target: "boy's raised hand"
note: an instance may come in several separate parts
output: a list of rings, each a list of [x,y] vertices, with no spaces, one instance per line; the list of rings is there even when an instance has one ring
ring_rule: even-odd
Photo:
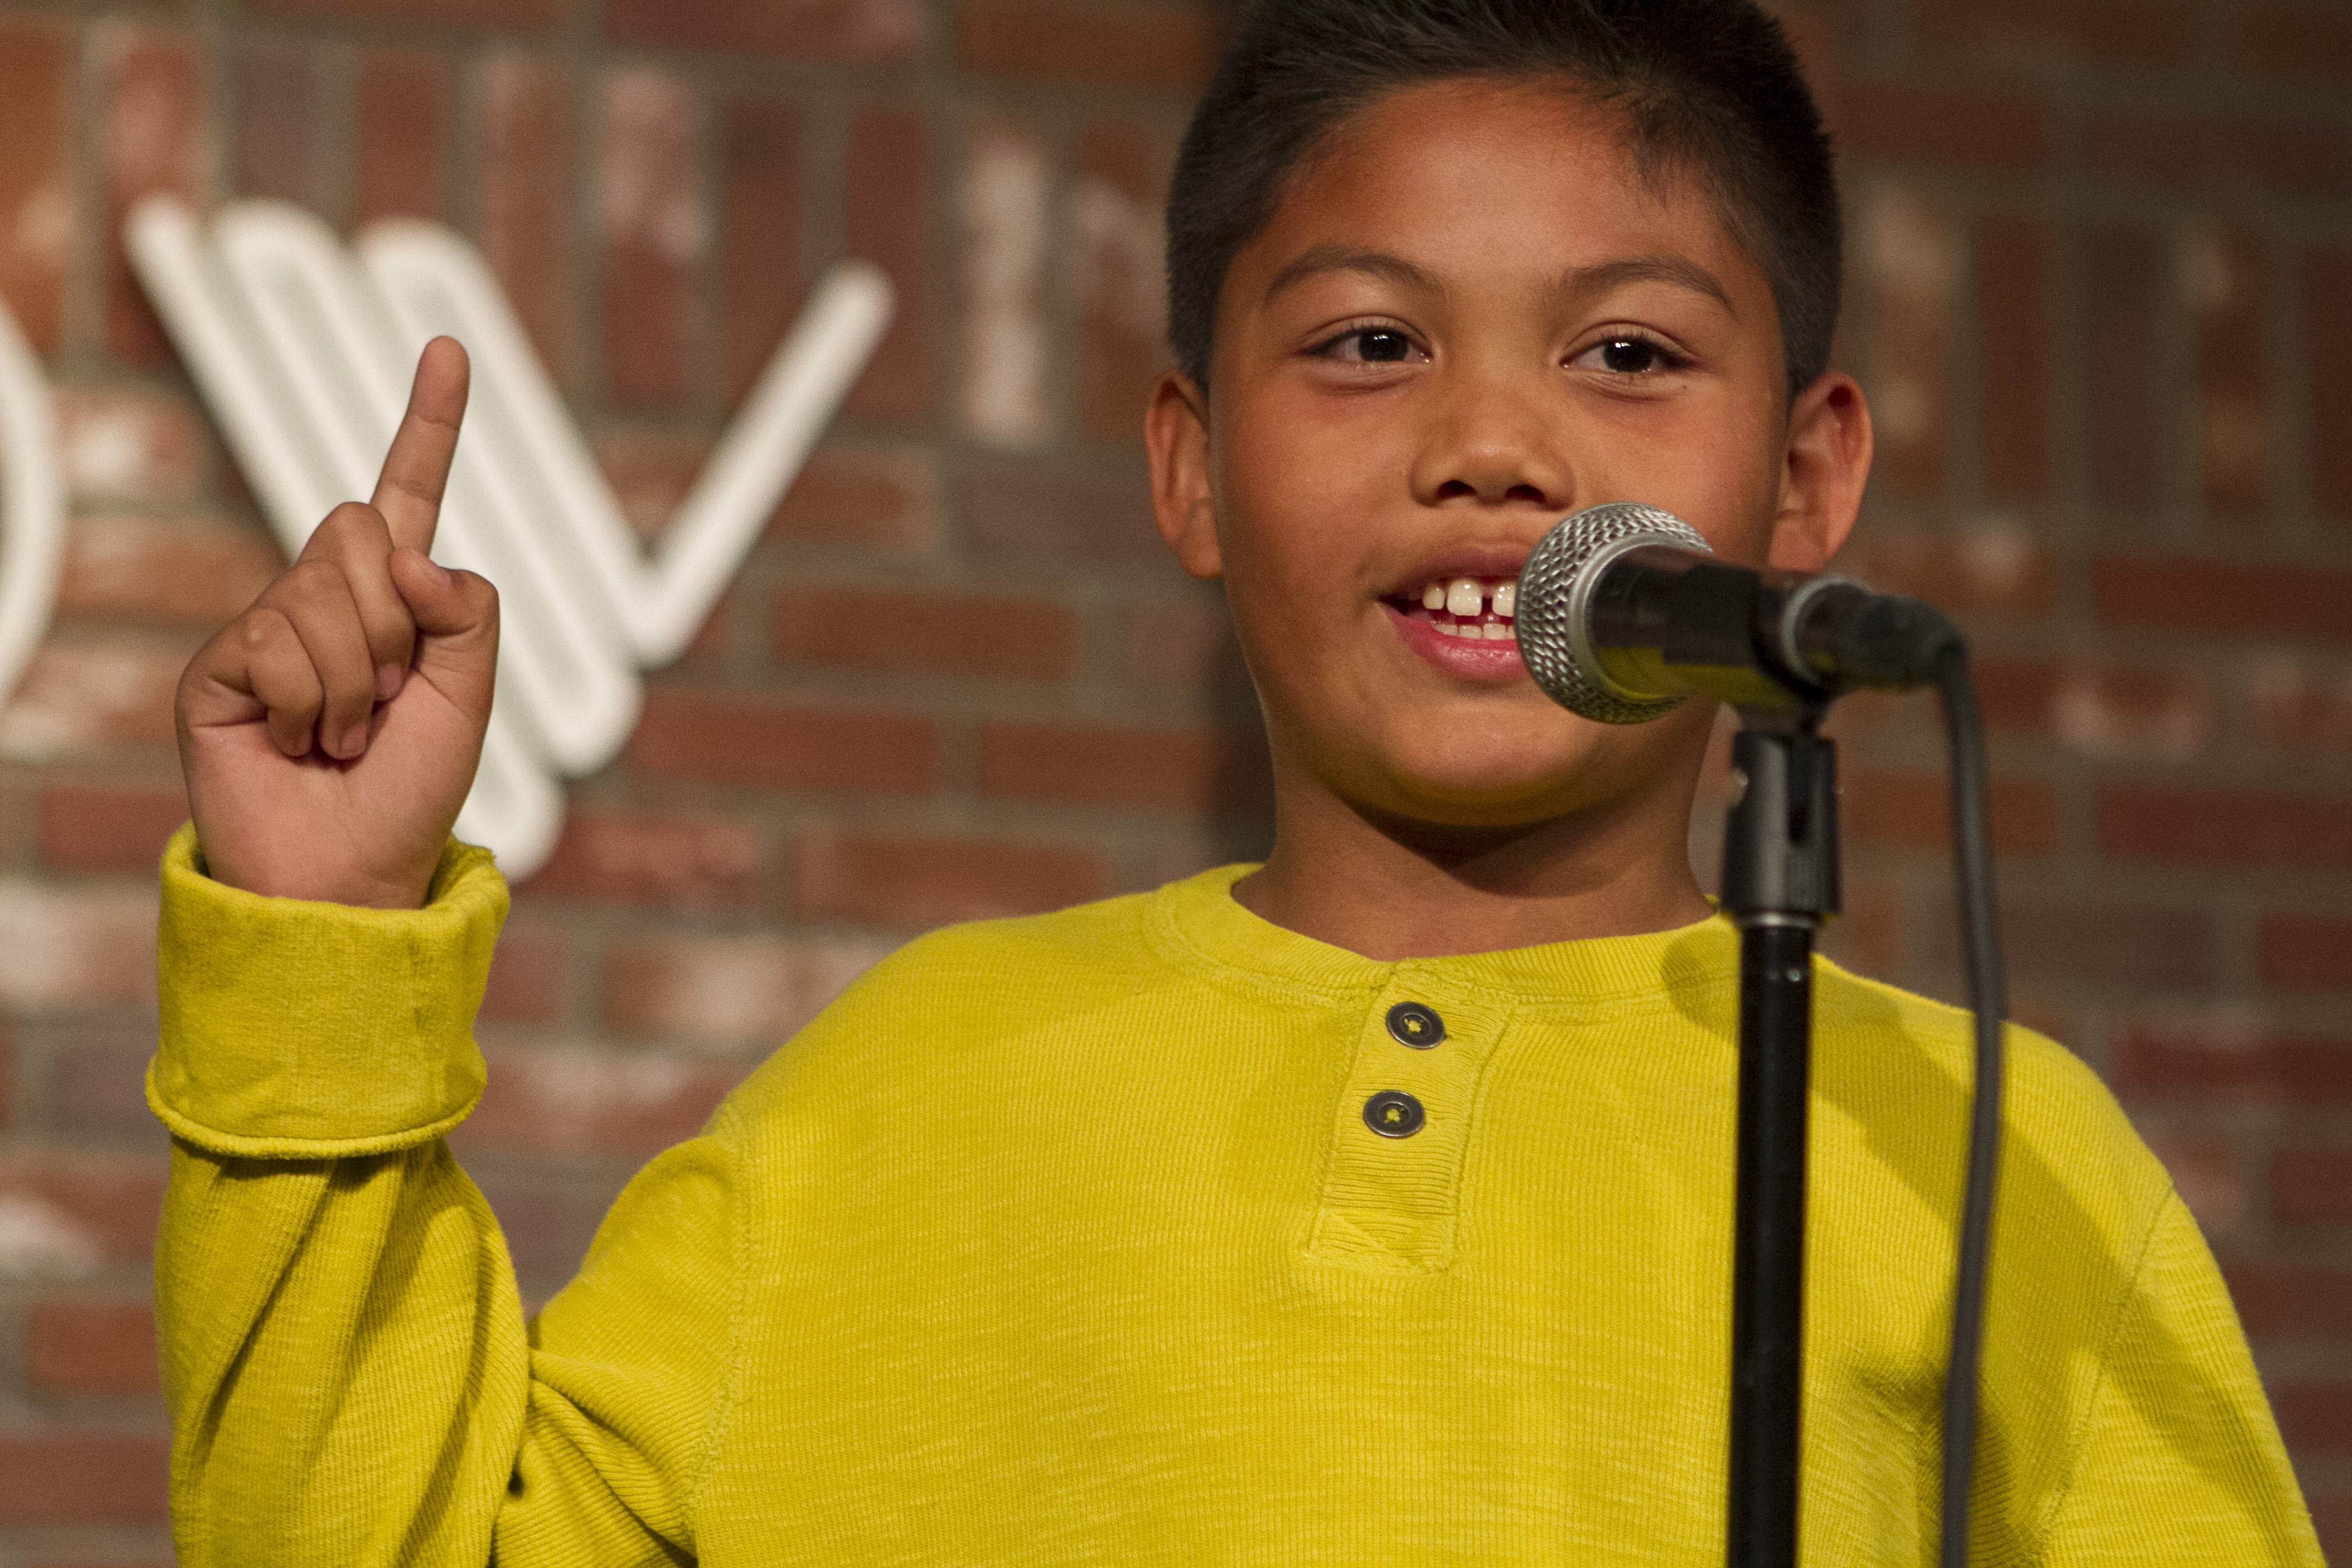
[[[177,733],[197,837],[212,878],[255,893],[383,908],[420,908],[447,835],[472,784],[490,710],[498,640],[497,593],[484,578],[439,567],[428,556],[467,397],[468,360],[455,340],[437,338],[421,354],[408,407],[386,457],[372,503],[340,505],[316,530],[296,563],[192,659],[177,689]]]

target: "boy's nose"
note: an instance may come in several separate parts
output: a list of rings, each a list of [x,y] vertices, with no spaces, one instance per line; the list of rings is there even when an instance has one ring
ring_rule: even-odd
[[[1416,500],[1425,506],[1463,501],[1492,506],[1517,503],[1552,510],[1563,510],[1572,487],[1568,463],[1558,444],[1558,429],[1529,399],[1504,390],[1460,387],[1440,396],[1437,416],[1427,428],[1411,476]]]

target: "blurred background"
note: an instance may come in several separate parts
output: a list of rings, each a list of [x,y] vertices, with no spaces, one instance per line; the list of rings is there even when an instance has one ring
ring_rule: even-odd
[[[827,261],[866,257],[896,279],[903,310],[881,352],[691,652],[656,675],[624,760],[574,785],[561,847],[518,895],[481,1022],[492,1087],[457,1143],[503,1217],[531,1302],[562,1284],[617,1186],[861,968],[930,925],[1093,900],[1261,852],[1268,836],[1261,742],[1221,601],[1167,562],[1148,519],[1139,411],[1163,359],[1159,211],[1165,169],[1228,19],[1224,6],[1151,0],[8,0],[0,4],[0,291],[45,358],[59,404],[73,520],[57,621],[0,716],[0,1568],[158,1564],[169,1561],[148,1265],[168,1145],[140,1096],[154,1031],[152,862],[184,810],[171,735],[171,691],[187,655],[267,583],[282,559],[122,258],[120,220],[142,194],[292,199],[347,230],[392,214],[439,218],[481,246],[641,531],[655,536]],[[2340,0],[1792,0],[1782,6],[1840,135],[1849,209],[1849,300],[1839,357],[1874,400],[1881,458],[1850,570],[1958,613],[1980,651],[2017,1014],[2096,1066],[2167,1163],[2221,1258],[2330,1552],[2352,1558],[2352,6]],[[1829,945],[1863,972],[1947,996],[1957,991],[1938,734],[1926,698],[1844,704],[1849,913]],[[1711,780],[1693,851],[1711,884],[1721,795]]]

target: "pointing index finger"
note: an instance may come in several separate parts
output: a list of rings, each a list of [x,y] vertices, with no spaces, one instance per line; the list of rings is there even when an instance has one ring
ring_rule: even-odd
[[[387,452],[372,503],[386,520],[394,545],[430,550],[468,395],[470,366],[464,348],[453,339],[440,336],[427,344],[420,356],[407,408]]]

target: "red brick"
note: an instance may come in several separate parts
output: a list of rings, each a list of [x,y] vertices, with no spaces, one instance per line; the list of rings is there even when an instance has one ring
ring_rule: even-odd
[[[128,646],[51,645],[38,650],[0,711],[0,752],[20,759],[38,758],[115,743],[171,744],[175,741],[172,702],[187,654]]]
[[[760,834],[739,823],[712,817],[655,815],[590,808],[571,811],[549,862],[526,884],[533,892],[609,903],[712,908],[743,907],[756,901],[765,858]]]
[[[2352,805],[2341,800],[2249,791],[2189,791],[2109,784],[2100,789],[2097,804],[2099,842],[2104,854],[2118,858],[2210,865],[2271,865],[2352,869]]]
[[[659,689],[647,692],[646,709],[628,752],[633,765],[650,774],[766,788],[894,795],[924,795],[938,791],[941,772],[939,737],[933,721],[917,716],[809,709],[731,695]]]
[[[491,1055],[488,1085],[479,1106],[453,1140],[463,1150],[494,1148],[557,1154],[600,1153],[641,1159],[695,1135],[742,1073],[740,1066],[680,1058],[574,1047],[538,1048],[507,1047]]]
[[[691,384],[695,274],[709,245],[709,217],[696,153],[701,114],[695,93],[685,82],[662,71],[641,68],[615,72],[604,85],[598,205],[604,263],[601,305],[606,383],[617,397],[638,404],[673,404],[684,399]]]
[[[1895,531],[1882,528],[1858,529],[1832,563],[1832,570],[1859,577],[1881,591],[1923,598],[1951,613],[1976,616],[2040,616],[2053,606],[2053,564],[2049,552],[2023,526],[1992,522],[1935,531]]]
[[[2218,719],[2211,679],[2202,672],[2122,668],[2071,662],[2059,668],[2051,694],[2048,720],[2049,731],[2080,752],[2102,759],[2179,762],[2204,751],[2212,739]]]
[[[2339,433],[2352,429],[2352,248],[2315,249],[2306,259],[2304,277],[2308,370],[2311,380],[2312,489],[2319,509],[2341,521],[2352,521],[2352,443],[2342,439]]]
[[[2137,228],[2095,230],[2087,238],[2086,272],[2099,286],[2085,292],[2080,340],[2101,368],[2084,383],[2093,494],[2136,526],[2167,499],[2167,479],[2177,444],[2165,397],[2177,382],[2160,347],[2174,293],[2167,248],[2150,233]]]
[[[1102,726],[990,721],[980,731],[982,793],[1003,798],[1079,803],[1137,808],[1241,814],[1264,810],[1270,800],[1270,782],[1262,744],[1244,733],[1218,730],[1139,730]]]
[[[805,58],[883,61],[905,58],[918,51],[923,37],[922,13],[917,0],[606,0],[604,9],[607,36],[626,45],[737,51]]]
[[[2043,113],[2039,100],[2024,95],[1885,81],[1852,81],[1846,85],[1835,130],[1842,152],[1866,160],[2017,169],[2038,167],[2046,155]]]
[[[930,315],[927,216],[930,200],[930,162],[922,119],[913,112],[877,109],[859,114],[852,123],[846,153],[845,189],[855,194],[845,216],[844,253],[883,268],[896,289],[896,311],[889,328],[845,406],[852,416],[898,423],[919,422],[931,411],[931,391],[925,351]]]
[[[38,821],[40,857],[45,867],[57,871],[153,873],[168,837],[188,818],[188,802],[183,790],[57,782],[45,784],[39,796]]]
[[[58,1393],[136,1394],[160,1392],[153,1310],[145,1303],[114,1303],[69,1300],[35,1301],[26,1314],[26,1370],[28,1381],[37,1387]]]
[[[1148,485],[1143,479],[1093,474],[1070,475],[1037,464],[992,458],[967,466],[960,507],[970,536],[983,550],[1009,556],[1047,555],[1055,558],[1112,562],[1157,560],[1166,551],[1154,525]]]
[[[1036,447],[1054,433],[1055,410],[1048,383],[1054,355],[1048,342],[1047,277],[1056,182],[1055,156],[1034,124],[992,118],[967,130],[956,205],[961,226],[956,249],[961,260],[960,410],[965,429],[993,447]]]
[[[1163,206],[1171,152],[1157,135],[1139,125],[1121,122],[1091,126],[1082,139],[1072,205],[1077,250],[1079,419],[1085,433],[1099,440],[1132,443],[1140,440],[1143,414],[1160,374],[1171,363],[1166,341]]]
[[[56,1433],[0,1437],[0,1526],[49,1526],[162,1523],[168,1519],[168,1440],[162,1437],[116,1436]]]
[[[2250,728],[2256,741],[2267,750],[2284,752],[2352,753],[2352,666],[2277,653],[2263,658],[2250,671],[2243,700]]]
[[[14,881],[0,885],[0,951],[9,954],[8,963],[0,966],[0,1005],[33,1010],[48,1010],[148,1000],[154,996],[154,929],[156,900],[152,889],[103,889]]]
[[[71,129],[73,62],[70,37],[62,26],[12,17],[0,26],[0,295],[36,349],[47,354],[58,349],[62,331],[64,286],[76,226]]]
[[[2240,1262],[2223,1265],[2223,1274],[2244,1328],[2251,1336],[2312,1337],[2352,1340],[2352,1270],[2318,1264]]]
[[[85,1273],[104,1261],[143,1262],[150,1257],[167,1174],[163,1163],[117,1155],[48,1152],[0,1154],[0,1205],[12,1209],[10,1271],[18,1277]]]
[[[2273,914],[2263,917],[2260,924],[2258,970],[2264,986],[2282,992],[2352,991],[2352,918],[2315,915]]]
[[[2281,1151],[2273,1155],[2272,1172],[2272,1209],[2278,1220],[2290,1223],[2352,1224],[2352,1151]]]
[[[2093,58],[2142,64],[2178,63],[2187,59],[2196,41],[2196,15],[2180,0],[1925,0],[1920,16],[1930,38],[1972,45],[2019,61],[2035,61],[2053,50]]]
[[[330,210],[326,148],[318,67],[310,49],[272,42],[260,42],[239,47],[235,61],[236,117],[231,152],[233,184],[237,195],[289,201],[319,210]]]
[[[2274,5],[2254,7],[2239,18],[2239,47],[2247,63],[2284,75],[2312,77],[2352,77],[2352,18],[2338,6]]]
[[[569,230],[572,204],[568,91],[561,67],[534,56],[493,54],[479,67],[480,129],[477,226],[484,255],[541,357],[560,375],[571,361],[566,351]]]
[[[2352,1042],[2281,1035],[2248,1017],[2220,1015],[2204,1017],[2169,1015],[2128,1020],[2118,1027],[2108,1074],[2119,1096],[2153,1100],[2312,1105],[2352,1102]]]
[[[2352,1559],[2352,1497],[2335,1497],[2315,1494],[2305,1497],[2323,1557],[2328,1562],[2340,1563]]]
[[[2221,635],[2242,634],[2271,642],[2292,639],[2341,641],[2352,637],[2352,571],[2300,566],[2271,565],[2199,557],[2108,555],[2093,561],[2094,594],[2098,617],[2110,624]]]
[[[1907,498],[1939,494],[1945,480],[1951,327],[1961,267],[1959,230],[1948,213],[1906,192],[1889,188],[1863,206],[1855,259],[1872,328],[1871,390],[1877,442],[1874,477],[1889,489]]]
[[[171,357],[167,340],[131,268],[121,237],[125,216],[139,198],[168,192],[194,204],[201,198],[202,172],[209,162],[203,69],[194,43],[182,34],[108,23],[99,33],[105,93],[104,144],[106,215],[100,240],[105,260],[105,344],[119,360],[156,364]]]
[[[1181,598],[1154,599],[1133,606],[1126,617],[1122,641],[1124,670],[1136,680],[1210,694],[1247,683],[1230,614],[1221,595],[1195,594]]]
[[[2255,193],[2331,198],[2352,182],[2352,136],[2325,122],[2241,119],[2125,110],[2093,116],[2086,133],[2087,160],[2095,171],[2145,179],[2183,190],[2241,200]]]
[[[241,613],[285,570],[285,559],[271,541],[257,530],[202,522],[164,522],[127,516],[94,516],[79,519],[70,526],[56,602],[61,615],[152,622],[185,621],[210,632]]]
[[[1943,851],[1950,843],[1949,788],[1942,773],[1849,773],[1841,782],[1841,819],[1847,833],[1858,840]],[[1996,850],[2004,856],[2047,855],[2057,847],[2056,800],[2048,785],[2036,781],[1997,777],[1990,782],[1990,806]]]
[[[497,28],[534,28],[551,26],[563,19],[567,0],[249,0],[248,9],[262,14],[323,16],[338,19],[361,17]]]
[[[608,955],[603,976],[603,1009],[607,1025],[624,1035],[662,1038],[706,1047],[763,1051],[775,1047],[818,1013],[831,999],[888,951],[887,944],[869,942],[791,942],[765,936],[643,938],[620,945]]]
[[[940,487],[935,461],[923,450],[820,447],[796,478],[768,526],[772,537],[796,542],[858,543],[883,547],[896,552],[929,552],[940,543]]]
[[[2046,227],[2036,219],[1998,214],[1979,220],[1972,236],[1983,463],[1988,489],[1999,500],[2032,501],[2047,497],[2051,483],[2049,343],[2053,335],[2049,292],[2049,247]]]
[[[1110,891],[1110,870],[1097,850],[951,838],[906,838],[821,830],[803,834],[798,847],[797,903],[803,915],[884,927],[923,929],[956,921],[1035,913],[1098,900]]]
[[[569,963],[567,944],[561,931],[528,927],[510,921],[501,933],[495,950],[480,1016],[494,1022],[530,1025],[558,1023],[565,1016]]]
[[[593,454],[626,521],[643,540],[658,540],[707,464],[713,444],[700,436],[656,429],[628,428],[600,431],[593,444]]]
[[[16,1123],[16,1101],[17,1079],[16,1045],[12,1036],[0,1030],[0,1132],[13,1131]]]
[[[438,56],[404,50],[371,50],[362,55],[359,72],[354,220],[360,224],[392,216],[439,219],[444,216],[448,70]]]
[[[1054,600],[1001,595],[881,591],[837,585],[791,586],[777,595],[772,619],[778,657],[826,665],[1033,679],[1064,679],[1072,668],[1076,627],[1069,609]]]
[[[2208,510],[2218,517],[2257,518],[2268,510],[2273,439],[2263,354],[2263,283],[2259,257],[2252,241],[2243,236],[2199,233],[2187,239],[2183,263],[2196,338],[2196,416],[2202,498]]]
[[[793,321],[806,284],[802,253],[802,133],[798,110],[791,105],[764,100],[739,100],[727,106],[720,126],[720,256],[726,328],[723,348],[729,396],[740,399],[750,389]]]
[[[152,1140],[160,1130],[144,1096],[145,1070],[154,1049],[154,1026],[103,1021],[70,1030],[54,1044],[49,1077],[48,1117],[52,1127],[66,1134],[110,1140]]]
[[[208,440],[199,414],[186,399],[131,388],[68,388],[57,397],[61,463],[69,490],[79,500],[178,502],[194,499],[204,476]]]
[[[2210,917],[2203,912],[2062,902],[2011,896],[2003,899],[2004,952],[2012,973],[2029,978],[2075,979],[2134,988],[2191,992],[2210,983],[2213,975],[2214,932]]]
[[[2248,1208],[2244,1164],[2234,1146],[2222,1140],[2176,1135],[2151,1135],[2148,1145],[2164,1163],[2176,1189],[2201,1229],[2210,1237],[2224,1236],[2236,1230],[2243,1222]]]
[[[1223,25],[1212,7],[1202,4],[1139,4],[1132,0],[969,0],[962,11],[960,44],[964,65],[982,74],[1155,89],[1190,96],[1206,87],[1223,41]]]
[[[2352,1384],[2291,1382],[2275,1384],[2269,1391],[2282,1437],[2298,1458],[2306,1459],[2318,1455],[2352,1455]]]
[[[2060,676],[2060,666],[2046,659],[1974,658],[1971,673],[1982,720],[1988,730],[2047,733]],[[1854,703],[1851,700],[1842,702],[1832,721],[1839,721]]]

